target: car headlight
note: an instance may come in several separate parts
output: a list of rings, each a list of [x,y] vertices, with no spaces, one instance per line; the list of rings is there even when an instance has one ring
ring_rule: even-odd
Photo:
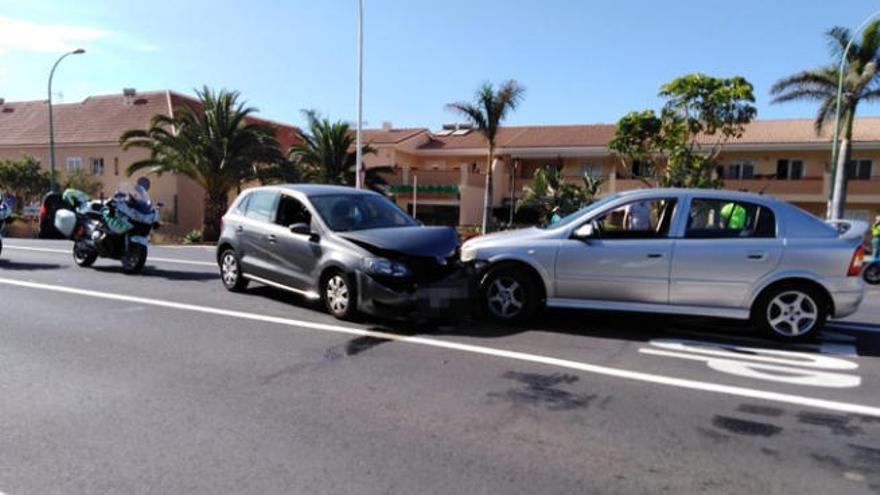
[[[461,251],[460,258],[463,263],[467,263],[472,261],[476,259],[477,255],[477,249],[473,248],[463,248]]]
[[[400,262],[394,261],[384,258],[367,257],[361,260],[361,269],[368,274],[396,277],[405,277],[410,275],[410,271],[406,265]]]

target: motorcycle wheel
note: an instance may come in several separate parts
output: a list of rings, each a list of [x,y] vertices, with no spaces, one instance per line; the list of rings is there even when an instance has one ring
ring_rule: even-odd
[[[866,267],[863,272],[863,278],[865,282],[871,285],[876,285],[880,284],[880,262],[873,262]]]
[[[121,259],[123,272],[130,275],[138,274],[142,273],[144,268],[147,257],[147,248],[141,244],[131,243],[128,250],[123,255]]]
[[[73,253],[73,258],[76,264],[81,267],[90,267],[96,260],[98,256],[97,253],[87,247],[82,246],[79,242],[74,244]]]

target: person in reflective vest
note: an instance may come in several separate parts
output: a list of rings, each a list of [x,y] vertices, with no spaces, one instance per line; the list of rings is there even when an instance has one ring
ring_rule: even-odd
[[[871,230],[872,240],[871,244],[872,248],[872,259],[877,260],[880,255],[880,214],[875,218],[875,222]]]
[[[745,227],[746,219],[746,211],[744,207],[735,203],[731,202],[724,205],[721,210],[721,216],[725,223],[725,229],[741,230]]]

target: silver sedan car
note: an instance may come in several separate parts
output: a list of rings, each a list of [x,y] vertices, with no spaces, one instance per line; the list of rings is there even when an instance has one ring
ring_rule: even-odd
[[[462,246],[462,261],[473,264],[480,275],[481,307],[494,319],[510,321],[529,317],[542,306],[661,313],[749,319],[771,336],[790,340],[807,338],[821,329],[827,318],[840,318],[854,313],[863,299],[864,286],[859,274],[866,224],[858,222],[827,223],[794,206],[767,196],[727,191],[678,189],[640,189],[611,195],[549,226],[502,232],[472,239]]]

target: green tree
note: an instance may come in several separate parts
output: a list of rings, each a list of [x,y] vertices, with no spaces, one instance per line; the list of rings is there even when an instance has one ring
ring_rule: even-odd
[[[723,145],[741,136],[747,124],[753,120],[757,113],[752,85],[742,77],[716,78],[701,74],[691,74],[676,79],[662,86],[659,95],[667,100],[659,116],[652,110],[629,113],[617,123],[615,135],[608,146],[619,155],[627,167],[638,161],[660,172],[660,186],[667,187],[717,188],[723,184],[714,174]]]
[[[545,224],[549,224],[554,212],[564,216],[574,212],[592,203],[600,192],[603,180],[585,174],[581,179],[581,184],[568,183],[561,168],[553,168],[545,167],[535,171],[532,184],[524,188],[523,196],[517,207],[518,211],[531,209],[536,212],[539,222]]]
[[[880,78],[877,73],[880,60],[880,20],[870,23],[864,30],[860,40],[853,39],[852,33],[844,27],[835,27],[826,32],[833,62],[826,66],[800,72],[777,81],[771,89],[774,103],[805,100],[818,102],[819,106],[815,119],[815,128],[818,136],[826,123],[835,117],[837,91],[840,74],[838,64],[848,43],[853,42],[847,54],[841,103],[840,140],[834,179],[835,203],[829,205],[829,217],[833,219],[842,218],[846,201],[847,183],[846,169],[851,157],[851,146],[854,120],[859,103],[880,101]]]
[[[87,194],[92,197],[98,196],[103,191],[103,184],[97,177],[90,173],[81,169],[68,173],[65,180],[64,185],[62,189],[77,189]]]
[[[205,241],[214,241],[218,239],[221,216],[226,212],[230,192],[239,189],[242,183],[256,178],[261,165],[280,163],[283,158],[274,130],[270,126],[255,123],[250,118],[257,110],[241,101],[239,92],[223,90],[216,92],[204,86],[198,93],[199,105],[183,105],[176,109],[173,117],[157,113],[151,120],[150,127],[145,130],[131,130],[124,133],[120,139],[124,149],[141,148],[150,150],[150,157],[132,164],[127,171],[129,175],[142,170],[160,175],[166,173],[180,174],[192,179],[205,190],[204,204],[203,233]]]
[[[484,207],[481,230],[485,234],[492,219],[493,195],[493,173],[492,166],[495,158],[496,140],[497,134],[501,124],[509,113],[515,110],[524,97],[525,89],[514,80],[509,80],[504,83],[496,90],[490,82],[485,82],[477,92],[473,102],[459,102],[447,104],[448,108],[465,116],[485,137],[487,144],[487,170],[484,197]]]
[[[14,198],[17,211],[22,209],[26,202],[39,199],[49,188],[49,179],[48,172],[42,169],[38,160],[30,155],[26,155],[21,159],[17,160],[9,159],[0,161],[0,190],[5,190],[9,197]]]
[[[307,122],[307,132],[300,132],[301,144],[293,145],[289,151],[290,158],[302,171],[303,179],[311,183],[332,184],[354,186],[356,176],[356,137],[348,124],[341,121],[333,122],[321,116],[314,110],[302,110]],[[368,188],[386,194],[387,181],[383,178],[383,174],[393,173],[393,168],[388,166],[370,168],[365,171],[364,185]],[[361,148],[364,155],[377,152],[371,145],[367,144]]]

